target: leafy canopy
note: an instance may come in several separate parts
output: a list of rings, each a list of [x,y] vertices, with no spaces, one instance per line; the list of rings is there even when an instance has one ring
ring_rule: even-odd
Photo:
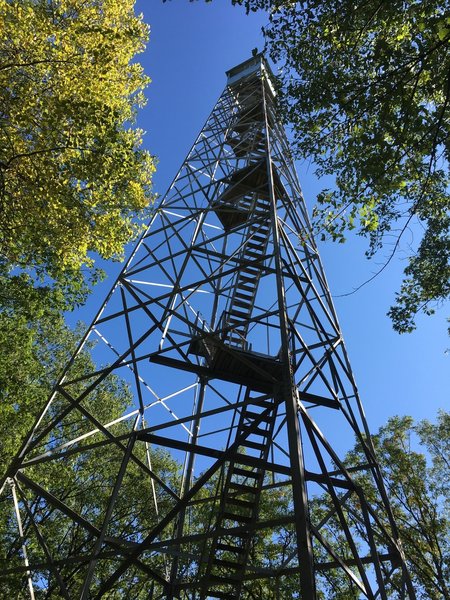
[[[424,420],[414,425],[412,417],[392,417],[373,439],[398,528],[409,570],[418,599],[431,600],[450,599],[450,487],[447,482],[450,463],[450,413],[441,411],[435,423]],[[366,488],[366,492],[370,494],[370,484],[368,478],[361,476],[359,483]],[[357,446],[352,454],[357,462],[360,450]]]
[[[40,279],[65,289],[66,301],[77,302],[87,272],[93,273],[92,251],[105,258],[120,257],[125,243],[135,235],[139,227],[133,220],[134,215],[143,211],[149,202],[154,159],[141,147],[142,131],[133,127],[136,109],[144,104],[143,90],[149,81],[133,57],[144,49],[148,36],[148,27],[134,13],[134,0],[20,0],[16,1],[0,0],[0,207],[2,214],[0,230],[0,256],[5,269],[22,268],[32,275],[32,282]]]
[[[353,229],[370,240],[369,257],[383,246],[387,251],[387,262],[399,248],[401,236],[410,229],[416,241],[403,251],[409,254],[404,280],[396,299],[396,305],[388,311],[396,330],[402,332],[414,330],[416,314],[422,311],[428,314],[450,294],[449,181],[450,129],[450,15],[444,3],[438,0],[393,0],[389,2],[374,0],[305,0],[299,3],[288,0],[234,0],[233,4],[242,4],[249,10],[265,9],[270,11],[270,21],[264,32],[272,60],[283,66],[281,77],[282,105],[286,119],[292,124],[295,147],[299,156],[314,159],[319,176],[335,176],[336,188],[322,190],[315,213],[317,228],[324,238],[328,234],[335,240],[344,241],[345,231]]]
[[[0,334],[5,342],[5,350],[0,356],[0,477],[4,474],[51,391],[52,381],[59,375],[77,346],[79,334],[70,330],[61,317],[51,313],[44,314],[37,320],[27,319],[26,315],[17,310],[14,318],[0,311]],[[114,445],[102,446],[59,459],[44,462],[32,468],[32,474],[77,513],[88,519],[100,528],[124,453]],[[20,502],[21,516],[29,554],[37,565],[47,559],[30,519],[32,514],[52,556],[87,554],[92,547],[92,536],[83,528],[17,482],[16,489]],[[149,483],[135,463],[129,463],[109,527],[111,535],[135,536],[150,529],[157,521],[157,512],[149,487]],[[89,408],[102,423],[110,422],[133,408],[131,393],[126,383],[116,376],[108,376],[90,397]],[[21,544],[8,482],[0,499],[0,571],[22,566]],[[47,434],[38,453],[51,446],[62,445],[93,428],[74,410],[69,419]],[[153,469],[169,484],[177,479],[179,466],[166,451],[151,449]],[[28,598],[27,579],[19,573],[8,575],[3,574],[0,598]],[[62,598],[61,589],[51,572],[45,569],[35,577],[35,598]],[[64,583],[71,598],[79,597],[84,577],[83,562],[75,563],[63,570]],[[145,598],[146,585],[137,573],[132,585],[125,589],[119,585],[113,598]],[[92,347],[86,346],[75,362],[71,374],[80,377],[92,372],[94,365],[91,353]],[[115,565],[102,560],[97,568],[93,588],[110,575]],[[135,453],[144,463],[147,459],[145,447],[140,444]],[[129,426],[125,420],[113,432],[118,435],[126,433]],[[167,510],[167,498],[161,494],[158,500],[159,510]],[[98,434],[87,438],[88,442],[97,441],[102,437]]]
[[[398,529],[408,568],[418,600],[450,600],[450,486],[448,482],[448,475],[450,464],[450,413],[440,411],[435,422],[423,421],[416,423],[408,416],[390,418],[372,439]],[[321,573],[318,582],[319,597],[329,600],[359,600],[360,592],[340,569],[331,569]],[[245,590],[244,598],[292,598],[298,588],[298,582],[295,577],[288,576],[265,582],[251,582]],[[271,538],[260,536],[253,551],[269,563],[276,563],[279,558],[291,552],[291,540],[282,532]],[[287,513],[292,502],[291,491],[273,489],[261,507],[261,515],[265,518],[277,518]],[[344,557],[347,545],[338,517],[334,514],[321,533],[333,546],[341,547],[340,554]],[[385,515],[379,495],[373,484],[373,479],[366,470],[354,476],[376,510],[379,502],[378,516]],[[314,518],[330,515],[329,497],[325,495],[314,498],[311,508]],[[356,466],[364,463],[364,455],[357,443],[353,450],[348,453],[346,464]],[[351,524],[353,515],[361,513],[356,495],[352,503],[343,502],[343,507]],[[400,598],[402,583],[394,578],[388,591],[388,598]],[[362,532],[357,519],[353,517],[355,532]],[[380,524],[389,529],[390,525],[387,521]]]
[[[448,479],[450,464],[450,413],[440,411],[435,422],[423,421],[416,423],[408,416],[390,418],[372,439],[402,544],[408,568],[418,600],[450,600],[450,485]],[[294,598],[298,592],[298,575],[283,573],[282,566],[285,560],[295,552],[295,536],[290,528],[280,524],[272,534],[265,530],[257,531],[250,558],[252,565],[280,569],[280,576],[269,579],[248,580],[243,586],[242,597],[249,600],[259,598],[274,600],[281,598]],[[342,525],[328,494],[312,498],[310,509],[313,522],[327,521],[320,534],[332,546],[339,549],[338,555],[350,558],[348,541],[342,529]],[[390,530],[390,525],[378,490],[370,473],[360,468],[367,458],[358,442],[345,459],[346,466],[355,468],[353,475],[380,518],[379,526]],[[359,600],[361,592],[341,569],[327,569],[320,573],[318,579],[318,598],[325,600]],[[260,520],[276,520],[292,511],[292,488],[287,485],[268,489],[261,497]],[[351,500],[341,491],[342,508],[359,544],[367,544],[366,533],[360,525],[361,508],[358,495],[352,495]],[[403,597],[400,573],[389,584],[387,597],[391,599]],[[199,506],[191,516],[194,527],[202,528],[211,517]],[[323,550],[323,562],[327,561],[328,554]],[[320,557],[321,545],[314,548]],[[206,488],[203,493],[211,495],[212,491]],[[374,524],[375,538],[377,529]]]

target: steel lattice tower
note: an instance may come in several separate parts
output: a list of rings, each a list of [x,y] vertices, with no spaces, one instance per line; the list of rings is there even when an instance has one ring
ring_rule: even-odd
[[[271,71],[261,54],[228,71],[226,87],[171,186],[78,349],[59,380],[48,403],[9,470],[3,487],[4,501],[11,500],[11,522],[19,529],[1,569],[4,581],[21,579],[38,598],[179,598],[185,599],[290,598],[315,599],[320,586],[349,584],[352,598],[414,597],[388,501],[303,200],[285,133],[277,118]],[[356,437],[361,449],[359,464],[346,465],[344,456]],[[370,494],[361,483],[362,472],[373,479]],[[66,472],[67,485],[62,486],[51,473]],[[91,352],[96,364],[86,358],[86,345],[98,340]],[[105,399],[113,394],[122,398],[112,409]]]

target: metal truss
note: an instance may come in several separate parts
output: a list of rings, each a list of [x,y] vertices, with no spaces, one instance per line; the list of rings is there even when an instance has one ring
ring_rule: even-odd
[[[4,582],[22,580],[24,590],[43,598],[195,598],[318,598],[318,590],[346,584],[355,598],[415,598],[320,259],[313,237],[286,136],[277,116],[270,70],[261,54],[228,71],[228,83],[165,197],[154,211],[149,225],[56,386],[49,401],[7,473],[2,494],[11,501],[11,527],[18,527],[1,572]],[[361,449],[359,464],[347,463],[346,452],[356,439]],[[370,493],[361,480],[362,473],[371,479]]]

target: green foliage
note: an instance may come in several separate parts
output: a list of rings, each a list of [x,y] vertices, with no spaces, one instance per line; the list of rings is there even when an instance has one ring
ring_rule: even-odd
[[[375,450],[383,474],[387,492],[398,528],[409,571],[418,600],[450,600],[450,487],[448,477],[450,466],[450,413],[441,411],[435,423],[424,421],[414,424],[412,417],[392,417],[373,439]],[[262,564],[277,567],[292,550],[288,532],[281,528],[277,535],[271,536],[260,534],[253,552]],[[330,600],[357,600],[361,594],[342,571],[331,569],[322,573],[318,583],[320,597]],[[297,577],[293,576],[271,581],[260,581],[248,585],[246,598],[291,598],[298,587]],[[273,489],[263,501],[261,507],[261,519],[273,519],[287,514],[292,501],[291,492],[288,488]],[[340,547],[340,556],[345,556],[348,548],[337,517],[329,519],[321,534],[335,547]],[[380,503],[379,517],[386,514],[378,493],[374,488],[371,476],[361,471],[355,478],[374,508]],[[330,514],[329,496],[314,498],[310,509],[313,522],[319,522],[325,514]],[[366,458],[357,444],[344,461],[349,467],[363,464]],[[351,523],[351,510],[359,514],[360,508],[355,497],[348,509],[347,517]],[[398,588],[394,579],[389,592],[389,598],[400,598]],[[355,533],[362,530],[354,520]],[[320,547],[316,545],[316,556],[320,555]],[[330,559],[324,553],[324,561]],[[389,523],[383,525],[389,530]]]
[[[436,424],[424,420],[415,425],[411,417],[392,417],[373,439],[375,448],[383,473],[387,491],[397,524],[405,555],[418,599],[431,600],[450,599],[450,487],[447,482],[450,464],[450,413],[440,411]],[[367,477],[359,476],[359,482],[370,496],[374,496],[371,492],[371,486]],[[350,457],[356,464],[360,457],[360,450],[357,446]],[[415,450],[417,441],[422,452]]]
[[[397,251],[402,236],[410,227],[416,237],[405,272],[405,280],[389,314],[397,331],[403,332],[415,329],[415,316],[422,311],[428,314],[450,294],[449,181],[450,133],[450,19],[447,8],[438,0],[423,2],[416,0],[381,2],[374,0],[360,2],[333,0],[234,0],[249,10],[265,9],[270,11],[270,21],[264,32],[271,57],[283,66],[281,103],[286,118],[292,126],[296,150],[301,157],[312,158],[318,166],[317,174],[335,176],[336,188],[319,194],[315,219],[316,227],[321,236],[344,242],[346,231],[353,229],[370,240],[369,257],[383,246],[390,255]]]
[[[61,316],[49,313],[34,321],[17,312],[13,320],[4,311],[0,315],[0,334],[7,343],[0,357],[0,466],[3,475],[48,398],[52,384],[72,355],[80,336],[65,325]],[[40,463],[23,470],[71,508],[100,529],[124,452],[112,444],[82,451],[63,458]],[[46,557],[24,508],[27,504],[51,554],[58,557],[88,553],[93,545],[92,535],[31,491],[19,486],[18,491],[28,551],[35,563],[46,562]],[[157,517],[148,482],[135,462],[129,463],[108,529],[108,535],[134,540],[156,523]],[[123,415],[131,403],[131,395],[125,383],[111,374],[89,396],[89,409],[101,423],[107,423]],[[21,565],[20,544],[11,498],[7,488],[0,498],[0,560],[3,568]],[[59,446],[93,428],[76,409],[44,438],[37,449],[37,454],[42,454],[51,447]],[[152,467],[170,486],[178,475],[178,466],[165,451],[152,450]],[[3,579],[0,588],[0,598],[27,598],[26,579],[18,574]],[[85,563],[76,563],[63,569],[63,576],[70,597],[78,597],[83,580]],[[47,570],[35,579],[36,598],[61,598],[58,583]],[[71,370],[71,377],[77,378],[94,370],[91,349],[88,345],[78,356]],[[138,599],[144,587],[138,572],[131,586],[118,583],[110,598],[123,598],[127,593]],[[111,574],[115,564],[103,559],[96,569],[93,588]],[[168,497],[157,490],[159,510],[167,510]],[[128,432],[130,427],[128,420],[114,427],[114,435]],[[133,452],[141,461],[146,462],[145,446],[141,443]],[[61,403],[57,396],[48,414],[59,414]],[[87,438],[86,443],[98,442],[103,437],[97,433]],[[79,382],[80,392],[84,383]]]
[[[149,80],[134,57],[145,48],[149,29],[134,12],[134,0],[0,0],[0,211],[0,334],[4,350],[0,357],[0,469],[3,476],[48,399],[51,388],[75,350],[80,336],[65,325],[62,312],[83,302],[90,287],[102,274],[94,265],[95,253],[103,258],[121,258],[124,245],[138,234],[149,202],[154,160],[142,147],[142,131],[133,127],[137,110],[145,104],[143,91]],[[44,435],[34,452],[42,454],[87,432],[94,448],[59,459],[39,462],[22,470],[96,527],[100,527],[124,453],[116,447],[95,446],[101,437],[78,409]],[[92,550],[92,534],[19,482],[17,488],[28,552],[35,562],[48,560],[36,530],[45,537],[48,552],[53,556],[82,555]],[[127,468],[109,525],[108,535],[132,539],[150,528],[157,515],[136,459]],[[89,408],[103,424],[121,416],[132,404],[127,384],[110,374],[89,394]],[[3,569],[22,565],[19,536],[8,486],[0,499],[0,555]],[[81,380],[72,387],[80,394],[86,375],[95,369],[88,344],[72,365],[70,375]],[[68,596],[78,598],[84,575],[85,562],[74,562],[63,573]],[[61,598],[58,581],[46,570],[35,577],[36,598]],[[1,580],[0,598],[26,598],[26,578],[17,575]],[[178,467],[164,452],[152,451],[152,466],[169,484]],[[142,583],[137,573],[132,584],[118,583],[110,597],[141,597]],[[115,565],[103,559],[96,570],[93,586],[110,574]],[[58,415],[65,400],[57,394],[45,418]],[[121,421],[113,427],[116,434],[129,432],[129,421]],[[143,443],[133,453],[138,462],[147,460]],[[164,510],[168,498],[160,496],[159,507]]]
[[[408,568],[418,600],[450,600],[450,487],[448,477],[450,466],[450,413],[441,411],[435,423],[424,421],[414,424],[412,417],[393,417],[373,437],[374,446],[400,536]],[[285,561],[295,552],[295,534],[289,526],[280,525],[273,530],[258,530],[249,558],[252,568],[282,570]],[[326,515],[326,525],[320,528],[321,536],[344,558],[353,558],[329,494],[313,498],[309,506],[312,523],[319,523]],[[245,583],[241,596],[247,600],[264,598],[273,599],[298,597],[298,574],[283,574],[279,578],[251,580]],[[318,597],[328,600],[358,600],[361,596],[360,591],[341,569],[327,569],[318,576]],[[292,489],[288,484],[267,489],[262,495],[259,518],[263,521],[278,520],[292,511]],[[359,468],[353,474],[355,481],[362,490],[386,529],[391,530],[379,492],[374,487],[372,476]],[[355,494],[341,504],[349,524],[362,545],[366,544],[364,528],[360,528],[361,507]],[[344,460],[348,468],[357,467],[366,462],[367,457],[358,443]],[[192,516],[191,527],[201,529],[214,517],[199,504]],[[393,578],[387,591],[390,599],[402,597],[400,580]],[[315,559],[329,561],[329,555],[315,539]],[[211,490],[203,490],[204,497],[213,496],[217,480],[211,482]],[[192,550],[194,556],[200,555],[201,547]],[[270,487],[270,481],[268,477],[265,482]]]
[[[143,211],[150,201],[150,184],[154,166],[154,159],[141,148],[142,131],[132,127],[137,108],[144,105],[143,90],[149,80],[143,73],[141,65],[133,60],[135,55],[143,50],[148,37],[148,27],[134,13],[134,0],[111,1],[48,0],[0,0],[0,180],[0,207],[2,214],[0,233],[0,254],[5,270],[21,267],[28,275],[30,283],[53,285],[62,289],[68,305],[81,302],[86,292],[87,272],[94,276],[92,251],[105,258],[120,257],[125,243],[134,237],[140,228],[132,218]]]
[[[155,159],[142,149],[142,131],[134,127],[136,111],[146,103],[142,92],[149,81],[135,57],[144,49],[150,30],[134,12],[134,0],[0,0],[0,334],[4,350],[0,357],[0,468],[2,477],[45,404],[53,384],[69,360],[81,336],[65,325],[62,312],[83,302],[90,287],[102,274],[94,265],[95,253],[103,258],[120,258],[125,244],[136,236],[151,198],[150,189]],[[94,445],[92,450],[38,463],[24,470],[73,510],[100,527],[123,455],[116,447],[105,449]],[[25,508],[29,508],[52,556],[82,555],[92,548],[92,535],[19,483],[17,487],[28,550],[37,562],[48,560]],[[109,526],[109,535],[132,537],[155,522],[156,514],[135,460],[127,469]],[[125,382],[110,374],[89,396],[89,409],[105,424],[125,412],[132,400]],[[8,487],[0,500],[0,538],[1,558],[8,567],[22,564],[17,528]],[[37,454],[74,438],[91,427],[80,411],[74,411],[41,439]],[[27,598],[25,577],[14,576],[1,581],[1,598]],[[36,598],[61,598],[57,581],[46,571],[37,577]],[[69,597],[78,597],[85,564],[76,562],[63,573]],[[168,482],[178,468],[165,453],[152,451],[153,466]],[[88,345],[71,367],[71,377],[82,377],[95,369]],[[96,573],[96,578],[108,577],[114,565],[103,560]],[[134,593],[134,587],[118,584],[114,598]],[[57,413],[63,400],[57,396],[47,413],[49,419]],[[115,433],[124,433],[130,425],[126,420],[115,425]],[[146,449],[141,444],[135,453],[143,462]],[[84,384],[82,380],[72,388],[75,394]],[[167,499],[161,497],[159,504],[163,510]],[[98,432],[87,439],[98,442]],[[140,587],[138,575],[133,585]]]

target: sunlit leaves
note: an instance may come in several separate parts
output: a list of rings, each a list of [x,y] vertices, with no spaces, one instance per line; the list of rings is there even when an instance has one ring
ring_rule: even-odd
[[[151,200],[150,186],[154,163],[153,158],[141,148],[142,131],[133,127],[136,111],[144,103],[143,90],[149,80],[133,57],[144,49],[148,36],[148,27],[134,13],[133,0],[86,2],[79,0],[20,0],[16,2],[0,1],[0,50],[2,67],[0,73],[0,202],[2,213],[0,248],[5,261],[10,265],[35,269],[44,277],[63,283],[66,292],[70,292],[72,282],[75,289],[93,264],[92,251],[106,258],[121,256],[124,244],[136,235],[139,229],[134,217],[142,213]]]

